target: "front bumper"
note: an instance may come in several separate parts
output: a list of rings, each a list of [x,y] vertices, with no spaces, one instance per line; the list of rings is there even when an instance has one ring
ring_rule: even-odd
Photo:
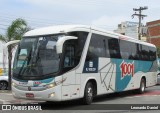
[[[58,86],[44,90],[40,91],[32,91],[20,90],[12,86],[12,93],[15,98],[19,98],[28,99],[36,100],[51,101],[61,101],[61,88],[62,87]],[[35,95],[33,96],[35,97],[26,97],[26,95],[27,93]],[[52,97],[51,95],[52,93]]]

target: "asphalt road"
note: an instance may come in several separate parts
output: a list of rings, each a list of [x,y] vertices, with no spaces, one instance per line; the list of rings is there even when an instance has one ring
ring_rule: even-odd
[[[155,113],[159,113],[160,111],[160,110],[143,110],[139,110],[137,109],[131,110],[131,106],[133,108],[138,106],[139,107],[151,107],[156,109],[157,104],[159,108],[160,109],[160,85],[152,87],[146,89],[146,92],[143,94],[136,94],[136,93],[132,91],[122,92],[123,93],[110,94],[99,96],[95,98],[93,104],[91,105],[81,105],[79,100],[69,101],[58,103],[48,103],[41,101],[36,101],[19,99],[15,99],[11,94],[11,93],[4,92],[0,93],[0,103],[7,104],[29,104],[34,104],[39,106],[44,110],[40,111],[22,111],[24,112],[35,113],[39,113],[41,112],[46,113],[44,112],[51,113],[95,113],[120,113],[118,112],[124,113],[128,113],[132,112],[141,113],[145,112],[146,113],[154,112]],[[11,111],[14,112],[22,112],[20,111]],[[6,112],[4,111],[0,111],[1,112]]]

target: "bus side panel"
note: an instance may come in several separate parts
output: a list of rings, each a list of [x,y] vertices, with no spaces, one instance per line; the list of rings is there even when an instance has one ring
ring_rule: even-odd
[[[146,86],[152,86],[156,84],[156,77],[155,67],[151,61],[139,61],[133,60],[117,59],[103,58],[99,58],[98,62],[99,63],[95,62],[97,60],[89,61],[90,63],[85,62],[84,70],[89,70],[91,67],[91,70],[98,67],[98,70],[95,72],[89,72],[83,71],[83,73],[81,76],[81,84],[83,84],[83,86],[81,88],[81,92],[83,92],[87,81],[91,78],[95,78],[97,82],[97,94],[103,94],[115,92],[119,92],[129,90],[137,89],[140,87],[140,83],[143,76],[144,77],[146,78]],[[98,66],[94,65],[97,64],[98,64]],[[89,65],[92,64],[92,66]]]
[[[156,64],[153,63],[155,62],[149,61],[138,61],[134,60],[116,59],[111,59],[111,61],[105,62],[108,60],[105,58],[100,58],[99,61],[99,71],[101,79],[101,83],[102,82],[104,82],[104,85],[101,86],[104,87],[105,86],[107,90],[104,92],[103,91],[104,91],[102,87],[103,92],[102,90],[98,90],[100,95],[102,93],[108,92],[106,93],[114,92],[118,92],[127,90],[138,89],[140,86],[140,82],[143,76],[144,77],[146,78],[146,86],[152,86],[156,84],[157,77],[156,74]],[[113,91],[109,91],[110,88]],[[102,78],[103,78],[105,79],[102,80]],[[116,85],[113,85],[114,84]]]
[[[135,85],[133,84],[138,84],[139,86],[141,76],[138,76],[134,77],[134,68],[132,67],[133,65],[133,61],[128,61],[121,59],[117,59],[103,58],[99,58],[99,70],[100,76],[102,87],[105,87],[105,90],[98,90],[99,92],[98,94],[110,93],[115,92],[119,92],[121,91],[135,89]],[[130,72],[126,73],[123,72],[127,70],[125,69],[127,65],[131,66],[130,67]],[[125,65],[125,68],[124,67]]]
[[[116,72],[116,66],[114,63],[113,65],[110,58],[99,58],[99,62],[98,71],[100,73],[99,80],[100,78],[99,89],[96,91],[98,91],[97,94],[103,94],[108,93],[115,92],[115,88]]]
[[[150,87],[151,86],[156,85],[157,81],[157,73],[155,72],[148,72],[146,75],[146,87]]]
[[[72,70],[62,75],[63,82],[62,85],[62,100],[68,100],[72,99],[79,98],[79,93],[80,85],[76,83],[76,75],[75,70]]]
[[[152,65],[146,75],[146,87],[152,86],[157,84],[157,67],[158,65],[156,60],[152,62]]]
[[[116,73],[115,73],[116,71],[114,67],[115,67],[115,64],[111,64],[109,58],[100,58],[98,59],[98,58],[91,61],[86,61],[83,68],[83,73],[81,75],[81,92],[80,90],[81,94],[79,94],[83,97],[84,92],[86,83],[90,80],[93,79],[96,81],[97,85],[97,95],[102,94],[110,93],[115,91],[115,77]]]
[[[145,61],[133,60],[117,59],[112,59],[112,63],[115,63],[116,65],[116,88],[115,88],[117,92],[121,91],[128,90],[136,89],[140,87],[140,82],[142,77],[144,76],[146,78],[147,84],[147,86],[149,81],[150,83],[149,87],[150,86],[152,86],[156,84],[155,78],[156,79],[155,71],[154,67],[155,69],[154,63],[150,61]]]

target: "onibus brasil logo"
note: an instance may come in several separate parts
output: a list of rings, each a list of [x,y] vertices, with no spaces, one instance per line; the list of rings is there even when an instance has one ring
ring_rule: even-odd
[[[120,65],[121,75],[121,79],[122,79],[126,76],[128,75],[129,76],[133,77],[134,75],[134,60],[132,63],[128,63],[123,60],[121,64]]]

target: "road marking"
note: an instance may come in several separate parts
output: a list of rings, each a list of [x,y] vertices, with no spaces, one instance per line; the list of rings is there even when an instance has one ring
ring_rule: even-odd
[[[42,103],[46,101],[31,100],[19,99],[13,99],[11,100],[3,100],[3,103],[8,104],[25,104],[38,103]]]
[[[2,102],[6,100],[0,99],[1,102],[2,100]]]
[[[2,103],[3,104],[9,104],[4,102],[9,100],[5,100],[1,99],[0,100]]]
[[[134,98],[137,97],[135,98],[141,97],[154,96],[156,97],[157,96],[157,97],[160,96],[160,95],[142,95],[140,96],[129,96],[124,98]]]
[[[132,98],[136,97],[140,97],[144,96],[142,97],[147,96],[160,96],[160,90],[156,90],[152,91],[147,91],[142,94],[137,94],[131,95],[125,98]]]

